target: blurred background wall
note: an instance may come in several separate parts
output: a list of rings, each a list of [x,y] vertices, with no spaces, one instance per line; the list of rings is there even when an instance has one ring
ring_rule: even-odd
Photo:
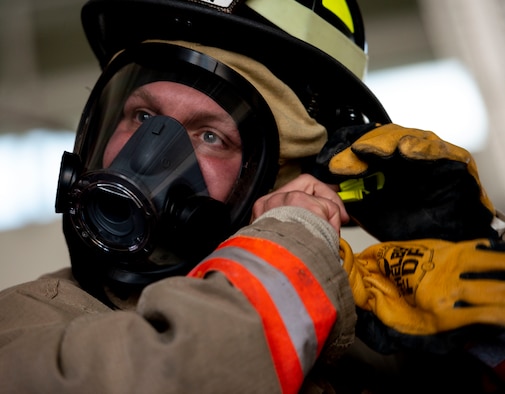
[[[54,197],[62,150],[72,150],[73,137],[82,109],[99,73],[98,67],[82,33],[79,12],[84,0],[0,0],[0,289],[38,276],[69,264],[59,217],[53,213]],[[394,122],[411,127],[431,129],[445,139],[469,149],[476,159],[483,183],[496,206],[505,211],[505,165],[504,161],[505,133],[501,119],[505,101],[505,61],[503,49],[505,33],[505,0],[359,0],[366,26],[370,62],[367,83],[383,102]],[[345,229],[343,235],[357,251],[375,241],[358,229]]]

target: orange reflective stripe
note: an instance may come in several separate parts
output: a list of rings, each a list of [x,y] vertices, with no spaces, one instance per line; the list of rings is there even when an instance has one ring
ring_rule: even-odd
[[[266,336],[280,383],[284,393],[298,392],[304,376],[312,366],[316,359],[336,318],[336,311],[318,281],[299,259],[281,246],[268,240],[239,236],[226,241],[211,255],[191,272],[188,276],[203,277],[208,271],[220,271],[238,288],[243,292],[261,316]]]
[[[242,290],[251,303],[260,314],[263,323],[263,327],[272,357],[274,365],[283,393],[296,393],[299,389],[303,380],[304,376],[297,354],[292,342],[289,339],[289,335],[277,309],[268,292],[257,278],[249,274],[248,270],[243,267],[238,263],[222,258],[210,258],[199,265],[188,275],[192,276],[201,277],[207,272],[212,271],[219,271],[225,274],[232,284]]]
[[[317,353],[319,354],[336,317],[336,311],[321,285],[309,270],[308,270],[303,262],[280,245],[268,240],[244,236],[229,239],[219,246],[218,250],[230,245],[244,248],[255,254],[270,264],[283,272],[290,280],[298,292],[315,324],[316,333],[318,341],[318,346]]]

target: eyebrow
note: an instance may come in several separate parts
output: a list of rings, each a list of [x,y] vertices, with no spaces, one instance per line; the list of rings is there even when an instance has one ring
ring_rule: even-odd
[[[210,96],[206,96],[211,100],[215,102],[223,111],[222,113],[217,115],[214,111],[208,110],[205,106],[201,106],[198,110],[199,119],[204,121],[209,120],[215,119],[225,121],[229,119],[233,122],[234,127],[238,130],[238,126],[236,120],[214,100]],[[136,89],[131,95],[131,97],[136,97],[144,100],[151,105],[156,108],[162,108],[162,100],[158,95],[152,94],[147,88],[146,90],[144,85]],[[205,93],[198,91],[203,94]]]
[[[160,102],[159,98],[155,95],[151,94],[148,90],[145,89],[145,86],[140,86],[140,87],[134,90],[130,96],[131,97],[139,98],[151,104],[155,104],[159,107]]]

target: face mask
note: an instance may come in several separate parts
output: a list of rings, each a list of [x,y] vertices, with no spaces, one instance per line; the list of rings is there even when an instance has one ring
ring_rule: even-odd
[[[166,276],[186,273],[231,233],[248,222],[253,202],[273,185],[278,157],[278,134],[272,114],[262,97],[246,80],[226,66],[207,56],[189,49],[160,43],[149,43],[121,53],[104,72],[92,93],[78,130],[74,153],[64,153],[57,192],[56,211],[63,213],[64,230],[76,278],[89,287],[101,281],[127,286],[142,286]],[[195,105],[185,96],[176,96],[182,91],[195,97]]]

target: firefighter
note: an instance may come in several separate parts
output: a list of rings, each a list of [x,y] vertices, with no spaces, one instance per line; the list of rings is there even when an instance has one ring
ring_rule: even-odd
[[[494,242],[499,237],[493,209],[463,151],[449,146],[435,137],[426,139],[441,149],[426,148],[422,156],[452,170],[460,163],[462,176],[474,191],[460,210],[450,210],[451,219],[460,217],[461,210],[471,205],[483,213],[477,232],[471,232],[474,222],[457,225],[461,235],[417,217],[417,207],[407,206],[403,216],[420,225],[391,238],[392,220],[375,229],[361,212],[368,212],[378,198],[359,200],[358,210],[347,197],[346,181],[369,185],[368,176],[379,173],[375,189],[393,193],[396,173],[387,165],[374,166],[387,154],[349,155],[369,135],[396,148],[405,135],[417,137],[417,131],[393,125],[382,105],[361,81],[366,69],[365,36],[359,9],[354,0],[316,1],[311,6],[296,0],[199,1],[177,0],[89,0],[82,9],[83,29],[103,71],[90,95],[79,124],[73,151],[63,153],[55,207],[62,217],[72,267],[1,292],[0,364],[2,392],[94,392],[314,393],[354,391],[341,358],[352,345],[356,326],[371,347],[387,339],[390,348],[403,347],[405,337],[426,336],[475,324],[505,325],[502,300],[490,311],[454,319],[433,305],[441,294],[431,291],[439,282],[431,280],[419,295],[428,311],[395,296],[401,281],[380,260],[391,248],[385,243],[356,256],[339,234],[342,225],[352,220],[383,241],[437,238],[431,242],[400,245],[428,260],[432,249],[454,267],[453,251],[472,257],[468,250],[491,254],[489,271],[504,261]],[[363,332],[363,323],[380,324],[400,334],[386,336],[383,331]],[[463,286],[436,272],[446,288]],[[371,285],[384,280],[384,296]],[[353,193],[369,193],[368,187],[352,187]],[[412,156],[412,148],[407,148],[400,158]],[[340,164],[343,156],[350,166]]]

